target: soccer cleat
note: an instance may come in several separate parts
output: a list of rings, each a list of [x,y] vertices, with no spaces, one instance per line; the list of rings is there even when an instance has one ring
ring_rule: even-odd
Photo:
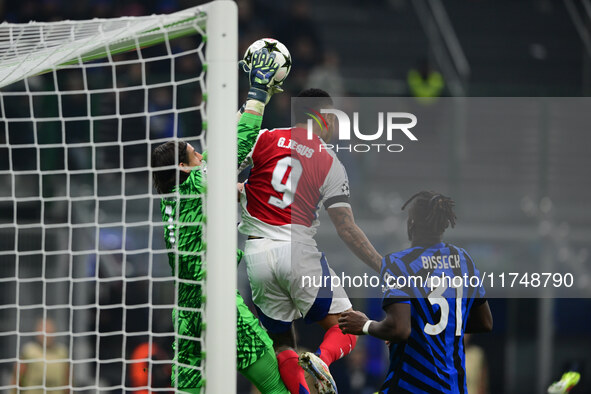
[[[299,365],[314,378],[315,386],[319,394],[338,394],[337,387],[326,363],[313,353],[309,352],[304,352],[299,357]]]
[[[578,372],[570,371],[563,374],[560,380],[551,384],[547,391],[550,394],[560,394],[567,393],[576,385],[577,385],[580,379],[580,373]]]

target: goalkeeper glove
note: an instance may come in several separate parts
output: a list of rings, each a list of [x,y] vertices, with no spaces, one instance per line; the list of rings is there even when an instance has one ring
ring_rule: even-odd
[[[270,52],[265,48],[262,49],[253,53],[250,67],[243,59],[239,64],[243,71],[249,73],[250,87],[248,94],[248,99],[253,99],[266,104],[269,100],[272,94],[278,91],[283,91],[280,87],[268,87],[279,66],[275,61],[275,54]]]

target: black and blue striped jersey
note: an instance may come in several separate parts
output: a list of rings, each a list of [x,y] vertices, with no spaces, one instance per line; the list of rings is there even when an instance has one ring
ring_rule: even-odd
[[[485,302],[484,289],[480,282],[480,274],[471,258],[464,249],[448,244],[440,243],[427,248],[414,247],[386,256],[382,261],[381,276],[384,280],[383,308],[397,302],[411,303],[411,333],[407,341],[390,345],[390,368],[381,389],[380,393],[467,393],[465,374],[465,355],[463,343],[464,331],[470,309]]]

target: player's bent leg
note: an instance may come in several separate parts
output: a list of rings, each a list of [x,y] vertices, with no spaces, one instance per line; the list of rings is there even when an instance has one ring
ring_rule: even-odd
[[[326,280],[336,275],[329,266],[325,255],[312,246],[306,245],[294,244],[292,251],[294,264],[292,268],[292,282],[291,293],[295,304],[307,323],[319,323],[327,332],[321,346],[317,352],[321,357],[311,353],[300,354],[300,365],[315,378],[315,385],[320,393],[334,393],[337,389],[328,367],[330,363],[349,353],[356,344],[356,338],[352,336],[344,336],[337,327],[339,314],[351,308],[351,304],[343,288],[339,286],[334,286],[332,280]],[[319,285],[312,281],[304,281],[306,277],[323,278]],[[336,330],[331,328],[336,325]]]
[[[301,312],[305,312],[304,318],[308,322],[317,322],[320,326],[326,330],[323,340],[316,353],[328,366],[334,362],[350,353],[356,345],[357,337],[350,334],[343,334],[338,327],[338,319],[341,313],[346,311],[351,310],[351,304],[344,289],[340,286],[332,286],[332,282],[330,287],[321,287],[316,290],[314,302]],[[329,266],[324,254],[320,254],[320,257],[316,263],[316,271],[321,270],[323,276],[335,276],[334,272]]]
[[[300,366],[298,354],[291,348],[287,348],[277,354],[277,358],[279,370],[282,379],[291,394],[309,394],[310,390],[306,381],[304,369]]]
[[[268,335],[273,341],[273,346],[277,353],[277,357],[279,373],[283,382],[291,394],[306,394],[310,392],[309,387],[306,382],[304,370],[300,367],[298,354],[295,351],[295,333],[291,322],[280,321],[269,317],[263,313],[263,311],[256,307],[261,321],[268,331]]]
[[[288,349],[296,349],[296,343],[295,330],[292,325],[287,331],[283,332],[276,332],[268,331],[268,336],[272,339],[274,348],[277,353],[281,352]]]
[[[299,364],[314,380],[314,385],[320,394],[328,394],[337,393],[337,387],[328,367],[328,363],[314,353],[308,352],[303,352],[299,358]],[[316,322],[321,323],[321,326],[326,327],[336,318],[338,322],[338,315],[326,314],[330,307],[318,297],[304,318],[308,322]],[[318,350],[317,354],[325,353],[325,355],[330,355],[329,360],[341,358],[337,354],[337,350],[346,350],[347,355],[354,344],[351,346],[345,346],[345,341],[335,341],[336,337],[332,334],[332,330],[328,329],[331,333],[327,342],[326,334],[323,342],[324,348]],[[346,345],[350,345],[349,340]],[[338,329],[338,325],[334,326]]]
[[[279,370],[282,380],[292,394],[309,393],[309,388],[306,381],[304,370],[300,367],[298,355],[295,351],[295,337],[292,333],[292,322],[302,316],[296,302],[297,295],[291,290],[294,285],[292,265],[292,246],[291,242],[276,241],[265,239],[248,240],[245,247],[245,261],[247,265],[247,272],[259,318],[273,340],[277,355]]]
[[[281,378],[291,394],[300,394],[309,393],[309,387],[306,382],[304,369],[299,364],[299,357],[295,350],[295,332],[292,324],[290,323],[289,328],[283,332],[275,332],[269,331],[269,335],[273,341],[274,347],[277,353],[278,368]],[[280,330],[279,325],[274,325],[271,329]],[[264,316],[260,310],[258,316]],[[266,318],[267,324],[269,324],[268,318]]]
[[[197,312],[179,311],[173,311],[173,321],[176,327],[177,339],[173,345],[173,350],[177,354],[173,364],[171,380],[172,386],[183,392],[199,393],[203,384],[202,371],[199,369],[202,365],[202,355],[201,342],[197,339],[201,337],[201,314]],[[189,339],[187,337],[195,337],[195,340]]]
[[[338,325],[338,320],[340,314],[329,314],[322,320],[318,322],[326,331],[322,342],[316,352],[317,355],[329,366],[335,361],[347,355],[355,348],[357,340],[357,336],[350,334],[343,334]]]
[[[285,394],[289,393],[279,374],[278,362],[274,352],[272,349],[268,349],[257,361],[246,368],[238,371],[244,376],[263,394]]]
[[[278,370],[283,382],[291,394],[308,394],[310,391],[305,378],[305,372],[299,364],[299,357],[295,350],[295,332],[292,323],[282,322],[272,319],[265,315],[261,310],[257,308],[260,318],[268,332],[269,337],[273,340],[273,346],[277,353]]]
[[[287,389],[281,379],[276,358],[273,348],[273,342],[265,330],[260,326],[259,321],[248,309],[238,291],[236,294],[237,316],[237,366],[239,371],[250,381],[254,384],[261,393],[288,393]]]
[[[347,311],[351,310],[351,304],[343,288],[341,287],[335,287],[330,293],[331,298],[326,303],[327,289],[318,289],[316,298],[312,304],[306,311],[304,318],[308,323],[317,322],[326,332],[316,353],[328,367],[335,361],[349,354],[354,348],[358,338],[354,335],[342,333],[338,326],[338,319],[341,313]],[[320,263],[324,272],[329,272],[334,276],[334,272],[328,267],[324,256],[321,257]]]

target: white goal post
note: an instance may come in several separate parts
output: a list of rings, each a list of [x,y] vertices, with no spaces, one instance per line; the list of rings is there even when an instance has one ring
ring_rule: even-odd
[[[207,247],[204,265],[206,271],[203,345],[205,393],[235,393],[236,337],[235,283],[236,275],[236,139],[238,22],[237,7],[234,1],[219,0],[171,14],[44,23],[0,24],[0,392],[15,391],[28,371],[41,367],[41,378],[31,387],[44,390],[61,388],[72,392],[133,391],[168,392],[175,334],[170,313],[176,305],[178,281],[169,267],[158,194],[153,189],[149,156],[154,146],[179,137],[208,152],[207,193],[204,197],[207,224],[203,223]],[[65,381],[52,376],[65,373]]]

